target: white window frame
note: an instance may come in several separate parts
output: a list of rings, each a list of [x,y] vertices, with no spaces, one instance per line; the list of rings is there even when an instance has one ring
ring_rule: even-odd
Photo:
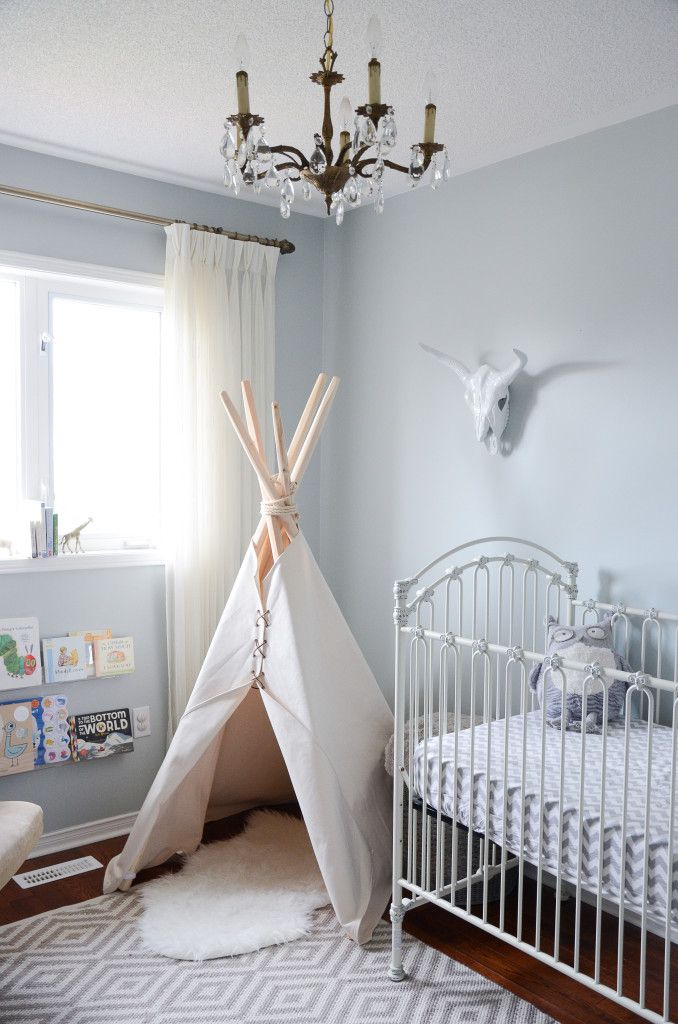
[[[51,338],[52,299],[60,295],[94,301],[118,302],[162,311],[163,276],[134,271],[17,253],[0,250],[0,278],[18,282],[20,293],[20,390],[21,498],[53,502],[53,474],[51,388],[52,362],[50,342],[43,350],[43,337]],[[89,554],[79,557],[101,562],[101,551],[107,552],[106,561],[110,564],[109,552],[124,554],[121,564],[128,564],[137,552],[125,546],[124,538],[97,537],[92,535]],[[43,560],[9,559],[0,561],[0,571],[11,571],[10,565],[34,561],[32,569]],[[56,559],[44,560],[51,568],[66,567],[64,555]],[[158,562],[157,558],[150,559],[139,550],[139,562]]]

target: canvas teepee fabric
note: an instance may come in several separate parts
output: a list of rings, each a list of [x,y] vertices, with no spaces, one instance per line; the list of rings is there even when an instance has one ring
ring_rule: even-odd
[[[321,375],[287,453],[276,405],[274,411],[279,472],[263,486],[262,523],[249,548],[215,634],[183,718],[121,854],[108,865],[103,891],[127,889],[139,869],[160,863],[179,850],[191,852],[199,845],[205,819],[222,817],[247,807],[286,801],[296,796],[336,915],[349,936],[359,942],[368,940],[388,901],[390,886],[391,830],[390,780],[382,768],[382,751],[393,729],[392,715],[297,524],[293,495],[314,448],[338,382],[334,380],[317,408],[325,378]],[[264,470],[256,414],[245,383],[246,428],[226,395],[225,403],[238,434],[252,444],[248,453],[261,483]]]

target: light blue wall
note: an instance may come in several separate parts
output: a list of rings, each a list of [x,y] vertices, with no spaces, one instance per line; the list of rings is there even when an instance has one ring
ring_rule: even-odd
[[[136,740],[133,753],[81,764],[72,762],[0,779],[0,799],[28,799],[43,806],[46,831],[138,810],[164,756],[167,725],[167,677],[165,643],[164,569],[161,565],[103,570],[69,571],[0,575],[0,617],[33,615],[38,618],[42,636],[60,636],[71,630],[111,626],[114,635],[135,637],[135,673],[112,680],[92,679],[59,686],[42,686],[35,692],[42,696],[61,692],[68,696],[70,712],[77,713],[123,707],[151,707],[152,736]],[[0,700],[34,696],[31,689],[0,692]]]
[[[323,451],[322,562],[332,588],[387,696],[392,694],[391,590],[394,578],[408,576],[451,546],[491,533],[529,537],[580,563],[583,596],[603,595],[637,604],[678,609],[677,471],[678,467],[678,106],[455,178],[436,193],[427,187],[389,201],[381,218],[366,208],[348,215],[340,232],[328,233],[325,268],[325,362],[343,376],[342,392],[326,431]],[[511,455],[492,457],[476,442],[459,380],[416,347],[420,339],[449,351],[474,368],[485,357],[503,366],[515,345],[529,354],[527,372],[514,387],[509,437],[515,445]]]
[[[674,534],[678,445],[675,407],[678,353],[678,106],[453,179],[436,194],[426,188],[389,201],[381,218],[367,208],[347,215],[343,227],[299,215],[283,223],[274,210],[82,165],[0,147],[0,181],[146,211],[293,239],[298,252],[279,263],[277,317],[277,394],[288,422],[292,422],[320,365],[342,376],[342,385],[324,436],[321,465],[306,477],[301,498],[305,529],[348,620],[389,698],[392,692],[391,586],[394,578],[408,575],[449,546],[486,533],[514,533],[532,538],[582,563],[582,592],[678,609],[678,552]],[[123,683],[74,684],[74,710],[150,703],[154,712],[155,735],[117,763],[70,767],[0,781],[0,795],[33,797],[46,806],[48,829],[137,808],[162,756],[159,718],[165,706],[162,570],[141,569],[0,578],[0,614],[37,612],[55,634],[82,616],[141,636],[140,670]],[[161,230],[0,198],[0,247],[161,273],[164,247]],[[447,349],[472,366],[485,357],[502,365],[515,345],[529,354],[527,372],[514,388],[509,436],[514,452],[493,458],[475,440],[459,382],[416,348],[420,338]]]
[[[137,742],[134,753],[85,765],[67,765],[0,779],[0,799],[32,799],[44,806],[47,831],[138,809],[163,757],[166,730],[167,698],[164,609],[164,571],[160,566],[87,571],[0,575],[0,617],[37,614],[43,635],[59,635],[69,630],[109,624],[117,635],[134,635],[137,671],[125,680],[72,683],[68,689],[71,711],[80,712],[123,706],[151,706],[153,735]],[[284,222],[275,209],[12,148],[0,146],[0,183],[186,220],[292,240],[298,251],[279,260],[277,277],[276,334],[276,392],[290,435],[321,365],[323,221],[299,214]],[[0,250],[9,250],[162,274],[164,265],[164,234],[163,229],[0,196]],[[319,504],[320,466],[317,458],[304,480],[299,499],[305,534],[316,552],[319,546]],[[11,699],[13,693],[2,691],[0,699]]]

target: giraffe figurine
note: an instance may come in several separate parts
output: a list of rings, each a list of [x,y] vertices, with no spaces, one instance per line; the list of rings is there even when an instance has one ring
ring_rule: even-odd
[[[93,521],[93,517],[89,517],[86,521],[71,531],[63,535],[61,539],[61,550],[63,555],[65,552],[74,553],[82,552],[83,550],[80,539],[81,531]],[[75,541],[75,552],[70,546],[72,541]]]

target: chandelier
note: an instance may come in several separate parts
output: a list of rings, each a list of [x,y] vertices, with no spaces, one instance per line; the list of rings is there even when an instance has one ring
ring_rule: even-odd
[[[381,101],[381,67],[377,55],[381,39],[380,23],[375,16],[370,19],[366,36],[369,51],[368,74],[368,102],[353,111],[347,95],[342,99],[339,112],[341,127],[336,155],[333,147],[334,131],[331,114],[331,90],[345,80],[335,69],[337,53],[333,48],[333,0],[324,0],[326,23],[320,69],[310,75],[310,80],[322,87],[324,95],[324,112],[321,132],[314,135],[315,148],[308,159],[297,147],[285,144],[269,146],[263,117],[250,111],[247,44],[242,34],[236,43],[236,78],[238,113],[227,117],[220,150],[225,161],[224,186],[238,196],[243,186],[258,194],[262,188],[278,189],[281,216],[288,219],[295,196],[295,184],[300,182],[303,198],[308,200],[314,188],[323,195],[328,214],[335,216],[337,224],[342,223],[346,208],[358,206],[364,198],[372,198],[376,214],[382,213],[384,206],[383,180],[387,170],[408,175],[412,187],[418,185],[429,169],[432,189],[451,176],[450,160],[445,146],[435,141],[436,108],[431,81],[425,109],[423,141],[411,146],[409,167],[396,163],[387,156],[397,143],[397,132],[394,107]]]

